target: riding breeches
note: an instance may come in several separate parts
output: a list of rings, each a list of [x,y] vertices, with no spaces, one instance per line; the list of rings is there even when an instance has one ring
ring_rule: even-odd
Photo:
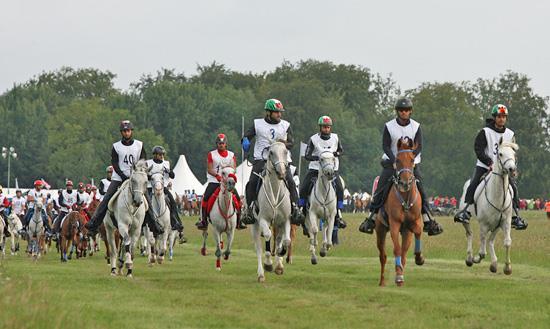
[[[25,216],[23,225],[26,227],[29,223],[34,214],[35,209],[34,208],[30,208],[26,216]],[[49,228],[50,227],[47,216],[45,210],[42,210],[41,216],[43,221],[44,226]]]
[[[266,162],[262,160],[255,160],[249,180],[246,186],[246,196],[247,204],[250,206],[257,198],[258,182],[259,184],[260,179],[257,174],[260,174],[264,168]],[[298,194],[297,189],[290,170],[288,165],[286,169],[285,183],[290,193],[290,198],[292,203],[296,204],[298,200]]]
[[[307,199],[311,193],[314,185],[313,181],[318,175],[318,170],[313,169],[309,169],[304,179],[301,184],[299,193],[300,201],[302,203],[302,200],[307,201]],[[338,209],[343,209],[343,199],[344,197],[343,192],[343,188],[338,172],[335,172],[335,176],[334,183],[338,205]],[[299,205],[303,206],[302,204]]]
[[[96,222],[98,227],[103,221],[108,209],[108,204],[110,200],[115,193],[122,184],[122,182],[113,180],[110,185],[102,200],[97,207],[91,219],[91,221],[95,224]]]
[[[478,166],[476,166],[472,177],[465,196],[465,203],[472,204],[474,203],[474,195],[477,188],[480,182],[482,176],[488,172],[488,169]]]

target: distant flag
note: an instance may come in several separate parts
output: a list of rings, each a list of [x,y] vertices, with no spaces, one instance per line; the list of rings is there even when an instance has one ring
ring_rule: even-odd
[[[45,189],[49,190],[51,187],[42,177],[41,179],[42,183],[45,188]]]

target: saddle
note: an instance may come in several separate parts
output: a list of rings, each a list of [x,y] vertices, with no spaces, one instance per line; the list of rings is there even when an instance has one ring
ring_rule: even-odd
[[[118,198],[121,192],[124,188],[130,184],[130,180],[125,180],[121,185],[110,200],[109,199],[107,210],[108,208],[108,213],[112,222],[114,226],[118,229],[118,224],[116,219],[114,215],[114,203]],[[149,207],[147,200],[147,198],[144,198],[143,202],[145,207],[145,211],[147,211]]]
[[[209,198],[207,202],[207,214],[211,214],[210,213],[218,197],[221,190],[219,186]],[[233,203],[236,209],[240,209],[240,202],[236,196],[235,194],[232,194]]]

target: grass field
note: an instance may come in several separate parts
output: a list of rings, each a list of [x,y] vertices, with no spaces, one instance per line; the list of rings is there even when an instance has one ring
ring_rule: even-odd
[[[466,242],[462,226],[453,223],[450,217],[439,218],[446,232],[436,237],[423,236],[426,263],[420,267],[409,261],[405,270],[405,287],[394,286],[393,258],[388,244],[387,287],[378,288],[379,266],[374,236],[359,233],[356,228],[362,219],[360,215],[347,215],[348,229],[339,232],[341,243],[315,266],[310,264],[306,240],[299,229],[295,264],[285,266],[284,276],[267,273],[265,284],[256,282],[256,261],[249,229],[237,234],[232,257],[218,274],[216,270],[211,239],[209,246],[210,255],[205,257],[199,255],[200,235],[193,227],[195,218],[185,218],[189,243],[177,246],[173,262],[148,268],[144,257],[136,256],[134,278],[110,277],[103,250],[95,256],[62,264],[54,250],[34,264],[26,255],[12,256],[6,255],[0,266],[0,328],[281,328],[546,328],[550,328],[550,223],[543,212],[525,212],[530,225],[528,231],[512,231],[512,276],[502,274],[503,264],[502,232],[497,237],[497,255],[501,257],[497,274],[490,273],[488,259],[469,269],[464,263]],[[475,239],[474,247],[476,251],[479,245]]]

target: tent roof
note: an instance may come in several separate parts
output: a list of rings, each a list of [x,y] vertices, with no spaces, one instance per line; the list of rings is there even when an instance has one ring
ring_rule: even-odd
[[[172,185],[172,189],[179,195],[183,195],[185,190],[194,190],[198,195],[202,195],[204,192],[204,187],[196,177],[191,170],[188,164],[184,155],[180,155],[177,163],[173,170],[175,175]]]

